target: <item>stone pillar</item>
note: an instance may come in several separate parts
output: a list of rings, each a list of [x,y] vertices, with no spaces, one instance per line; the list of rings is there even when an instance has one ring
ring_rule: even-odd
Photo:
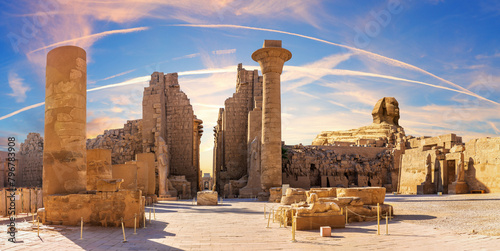
[[[263,96],[262,119],[261,171],[261,182],[263,190],[268,193],[271,187],[280,187],[282,183],[281,142],[281,110],[280,87],[280,77],[284,63],[289,60],[292,56],[291,52],[281,47],[281,40],[265,40],[263,47],[252,54],[252,60],[259,62],[263,76]]]
[[[59,194],[71,194],[86,191],[86,66],[86,52],[81,48],[73,46],[63,46],[51,50],[47,55],[46,78],[45,119],[44,149],[43,158],[43,189],[44,195]]]

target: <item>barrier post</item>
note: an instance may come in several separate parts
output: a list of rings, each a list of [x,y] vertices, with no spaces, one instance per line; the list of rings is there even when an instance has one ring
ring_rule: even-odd
[[[288,218],[288,214],[285,209],[283,209],[284,217],[284,228],[287,228]]]
[[[267,228],[271,228],[269,226],[271,217],[271,213],[269,213],[268,221],[266,229]]]
[[[272,212],[273,223],[275,223],[275,214],[274,209],[273,207]]]
[[[389,207],[389,221],[392,217],[392,207],[393,206]]]
[[[388,216],[386,212],[386,232],[385,235],[389,235],[388,232],[388,217],[387,216]]]
[[[40,233],[39,228],[39,220],[40,220],[38,216],[37,217],[37,235],[39,238],[39,231]]]
[[[81,217],[81,232],[80,239],[83,239],[83,217]]]
[[[146,228],[146,216],[144,212],[144,219],[143,217],[144,221],[144,225],[143,228]]]
[[[346,221],[345,225],[346,225],[350,224],[348,222],[348,209],[346,205],[345,209],[346,215]]]
[[[134,233],[132,234],[136,235],[136,231],[137,219],[137,215],[135,212],[134,217]]]
[[[380,235],[380,205],[381,204],[377,203],[377,235]]]
[[[123,240],[124,238],[123,243],[127,242],[125,234],[124,226],[123,217],[121,219],[121,223],[123,235]]]
[[[296,242],[295,236],[296,228],[296,214],[294,217],[293,213],[293,209],[291,213],[292,215],[292,240],[290,241],[295,242]]]
[[[280,226],[281,229],[282,225],[282,221],[284,221],[282,219],[283,215],[282,214],[282,210],[280,210],[279,214],[278,214]]]
[[[153,212],[154,218],[156,221],[156,217],[154,203],[153,205]]]

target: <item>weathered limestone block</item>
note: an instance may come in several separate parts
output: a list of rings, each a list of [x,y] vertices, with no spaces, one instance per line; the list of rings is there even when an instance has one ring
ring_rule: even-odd
[[[124,164],[112,165],[112,178],[115,179],[123,179],[124,181],[122,185],[122,189],[132,190],[136,190],[137,188],[137,166],[134,162],[134,164]]]
[[[261,183],[263,190],[267,192],[272,187],[281,186],[282,182],[281,172],[282,168],[281,157],[281,104],[280,81],[280,77],[284,63],[290,59],[292,55],[289,51],[281,47],[281,41],[277,40],[265,40],[263,47],[252,54],[252,59],[260,64],[263,77],[263,96],[262,119],[261,171]]]
[[[112,179],[111,156],[111,150],[107,149],[92,149],[87,151],[87,191],[96,190],[96,184],[99,179]]]
[[[155,194],[155,186],[156,182],[155,175],[155,154],[153,153],[138,153],[140,154],[136,154],[135,159],[139,162],[143,162],[147,163],[147,169],[148,185],[147,194],[144,194],[144,196],[149,195]]]
[[[319,202],[317,194],[311,192],[308,198],[309,203],[307,203],[305,207],[302,203],[292,205],[292,207],[297,207],[297,221],[296,230],[311,230],[318,229],[323,226],[329,226],[335,228],[341,228],[345,227],[345,217],[341,213],[341,211],[337,204],[329,202]]]
[[[331,188],[311,188],[308,192],[307,190],[306,195],[309,199],[311,193],[315,193],[318,197],[319,198],[332,197],[336,197],[336,189],[338,188],[333,188],[333,187]]]
[[[273,202],[280,203],[282,195],[282,188],[280,187],[273,187],[269,189],[270,193],[269,200],[269,202]]]
[[[261,170],[260,165],[260,141],[259,137],[255,137],[253,141],[250,144],[249,150],[248,171],[248,181],[246,186],[239,190],[239,198],[248,198],[257,197],[258,193],[262,191],[261,184],[261,179],[260,174]]]
[[[116,192],[120,189],[121,185],[124,181],[123,179],[98,179],[96,182],[96,189],[94,189],[98,192]]]
[[[52,50],[47,54],[46,81],[44,150],[43,159],[43,189],[45,195],[76,193],[86,191],[86,159],[87,155],[86,149],[86,52],[81,48],[73,46],[63,46]]]
[[[123,218],[125,227],[134,227],[134,214],[141,220],[144,216],[144,207],[145,201],[140,190],[132,191],[126,190],[115,192],[98,192],[95,194],[80,194],[58,195],[49,195],[44,197],[44,204],[45,208],[39,211],[43,224],[48,224],[71,225],[76,226],[80,225],[81,217],[83,217],[84,224],[88,224],[98,226],[103,226],[116,227],[121,226],[121,219]],[[138,221],[140,227],[143,221]]]
[[[290,205],[294,203],[303,202],[301,201],[306,201],[307,197],[306,196],[306,191],[305,189],[297,188],[289,188],[286,190],[286,194],[281,198],[281,204],[284,205]]]
[[[361,206],[346,206],[349,211],[348,218],[348,222],[357,222],[370,221],[374,221],[376,220],[377,212],[377,206],[375,205],[365,205]],[[391,205],[384,204],[380,204],[380,214],[383,215],[389,214],[394,215],[393,209]],[[344,222],[345,220],[345,215],[344,217]]]
[[[346,206],[363,206],[364,204],[360,197],[340,197],[336,198],[332,197],[322,197],[324,198],[319,198],[319,201],[322,202],[332,202],[336,204],[340,207],[343,208]]]
[[[173,175],[169,178],[172,185],[175,189],[177,191],[177,195],[182,199],[186,199],[191,198],[191,182],[187,181],[185,176],[181,175]]]
[[[149,167],[147,162],[141,161],[128,161],[124,163],[126,164],[130,164],[138,166],[137,167],[137,188],[141,190],[143,194],[147,195],[149,187],[148,188],[148,183]]]
[[[201,191],[197,192],[197,205],[208,206],[217,205],[218,203],[218,193],[215,191]]]
[[[383,204],[384,202],[386,190],[384,187],[366,187],[362,188],[337,188],[337,197],[341,198],[342,197],[358,197],[363,201],[364,205],[375,205],[378,203]]]

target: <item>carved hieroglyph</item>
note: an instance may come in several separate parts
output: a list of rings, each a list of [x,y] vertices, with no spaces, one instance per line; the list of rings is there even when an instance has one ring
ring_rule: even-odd
[[[81,48],[73,46],[63,46],[52,50],[47,54],[46,81],[44,150],[43,159],[43,189],[44,195],[77,193],[86,190],[86,90],[86,52]]]
[[[292,56],[291,52],[281,47],[281,41],[277,40],[265,40],[263,47],[252,54],[252,59],[260,64],[263,77],[263,96],[262,119],[261,164],[261,184],[263,189],[267,192],[272,187],[277,187],[281,186],[282,182],[281,172],[282,168],[281,157],[281,105],[280,82],[280,77],[284,63],[289,60]]]

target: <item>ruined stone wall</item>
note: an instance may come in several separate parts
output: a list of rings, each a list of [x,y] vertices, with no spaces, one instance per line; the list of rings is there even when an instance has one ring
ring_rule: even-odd
[[[222,118],[224,113],[224,108],[219,108],[218,118],[216,126],[214,126],[214,137],[213,160],[213,179],[216,185],[216,191],[223,191],[223,184],[221,187],[221,177],[222,173],[226,173],[224,167],[224,160],[223,162],[224,157],[223,138],[224,134],[222,122]]]
[[[326,146],[307,146],[297,145],[295,146],[285,146],[285,151],[283,155],[283,184],[290,184],[291,187],[299,187],[307,189],[311,187],[330,187],[383,186],[392,189],[393,180],[390,173],[398,173],[394,168],[393,161],[392,149],[381,147],[348,147]]]
[[[2,188],[6,187],[7,181],[8,162],[7,160],[8,156],[8,152],[4,151],[0,151],[0,188]]]
[[[400,188],[399,193],[404,194],[417,194],[417,187],[426,180],[427,170],[425,163],[428,154],[431,154],[431,165],[434,171],[436,164],[436,151],[432,150],[422,151],[422,148],[416,148],[412,149],[406,149],[404,154],[402,155],[401,160],[402,165],[400,181]]]
[[[160,72],[155,72],[151,75],[150,86],[144,88],[143,97],[143,135],[142,133],[143,141],[143,152],[157,152],[157,144],[155,144],[160,136],[166,141],[166,98],[165,75]]]
[[[239,63],[237,71],[236,92],[229,98],[225,100],[225,107],[222,111],[221,118],[215,128],[216,141],[220,141],[215,150],[214,156],[217,158],[215,162],[216,166],[214,173],[218,191],[222,191],[225,184],[229,184],[229,180],[237,180],[247,175],[248,133],[248,113],[253,110],[256,98],[262,97],[262,77],[258,75],[258,70],[247,71]]]
[[[29,133],[24,143],[21,143],[19,151],[19,167],[19,171],[20,177],[15,177],[18,181],[16,186],[23,187],[42,187],[43,169],[43,139],[39,133]]]
[[[103,134],[91,139],[87,139],[87,149],[110,149],[111,151],[112,164],[123,164],[128,161],[134,160],[137,153],[141,153],[143,149],[142,140],[142,120],[129,120],[124,126],[124,128],[105,130]]]
[[[194,138],[193,136],[194,120],[195,118],[193,109],[186,94],[179,89],[177,73],[165,75],[166,101],[166,136],[165,140],[170,150],[170,175],[184,175],[191,184],[191,195],[194,196],[196,194],[199,182],[199,169],[193,165]]]
[[[464,159],[466,164],[465,167],[465,178],[470,190],[485,190],[492,193],[500,193],[500,137],[495,138],[487,138],[473,139],[465,144]]]

